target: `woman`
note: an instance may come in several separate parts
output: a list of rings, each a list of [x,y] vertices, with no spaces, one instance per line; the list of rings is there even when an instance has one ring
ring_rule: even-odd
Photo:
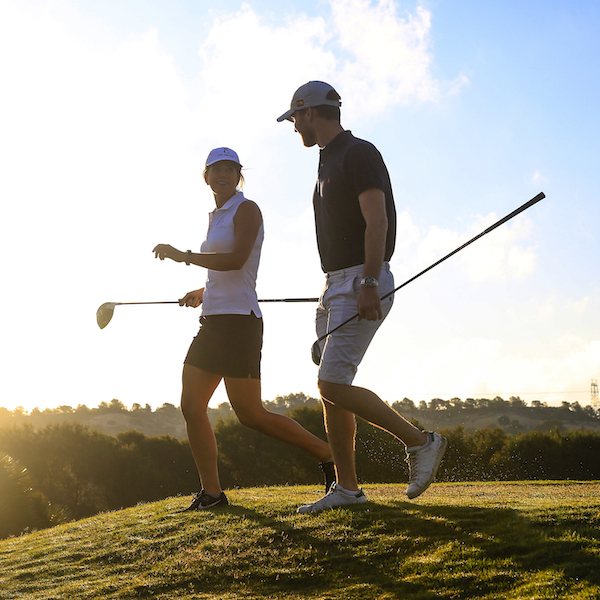
[[[155,258],[167,259],[208,268],[208,275],[205,287],[188,293],[179,301],[182,306],[202,307],[200,330],[191,345],[184,363],[181,407],[186,421],[189,442],[201,481],[201,489],[187,510],[198,510],[227,505],[228,501],[221,487],[218,473],[216,440],[207,415],[208,404],[220,381],[224,379],[230,403],[241,423],[265,434],[305,450],[318,459],[325,474],[327,490],[336,478],[329,445],[303,428],[289,417],[267,411],[261,404],[260,365],[263,325],[255,289],[256,278],[264,232],[261,212],[254,202],[245,198],[237,186],[243,180],[238,155],[230,148],[218,148],[211,151],[206,161],[204,179],[213,191],[216,207],[209,215],[209,230],[199,253],[183,252],[162,243],[154,247]]]

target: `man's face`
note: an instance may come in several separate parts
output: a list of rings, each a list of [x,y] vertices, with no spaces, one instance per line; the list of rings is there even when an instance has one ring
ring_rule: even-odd
[[[301,135],[303,143],[305,147],[313,147],[317,142],[317,137],[312,123],[307,112],[311,109],[305,109],[295,112],[291,117],[295,127],[295,130]]]

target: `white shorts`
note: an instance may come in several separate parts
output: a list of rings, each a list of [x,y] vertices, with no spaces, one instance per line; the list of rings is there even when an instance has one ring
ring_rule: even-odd
[[[373,337],[392,307],[394,294],[382,301],[383,319],[375,321],[354,319],[320,342],[321,348],[321,361],[318,373],[319,380],[351,386],[359,365]],[[361,287],[360,282],[363,275],[363,264],[328,273],[325,288],[322,293],[316,315],[316,325],[317,337],[321,337],[357,313],[357,302]],[[394,279],[389,267],[389,263],[383,263],[378,290],[381,297],[394,289]]]

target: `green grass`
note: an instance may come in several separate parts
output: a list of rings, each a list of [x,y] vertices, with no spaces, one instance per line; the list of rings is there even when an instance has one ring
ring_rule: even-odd
[[[600,599],[600,482],[538,482],[534,483],[436,484],[416,501],[406,502],[402,485],[364,485],[370,503],[349,509],[337,509],[315,515],[295,515],[297,505],[318,498],[321,490],[312,486],[229,490],[230,507],[207,513],[177,513],[188,504],[189,498],[175,498],[110,513],[0,542],[0,598],[5,599],[194,599],[406,599]]]

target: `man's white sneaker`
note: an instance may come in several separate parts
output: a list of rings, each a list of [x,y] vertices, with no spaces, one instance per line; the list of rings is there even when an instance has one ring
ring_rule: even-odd
[[[321,512],[321,511],[347,505],[361,504],[367,501],[365,494],[360,490],[358,495],[349,494],[344,491],[335,483],[331,486],[330,490],[324,497],[312,504],[301,506],[297,509],[297,513]]]
[[[415,498],[421,494],[428,488],[435,478],[437,472],[447,447],[447,439],[436,433],[430,432],[426,432],[430,437],[430,443],[426,448],[416,449],[407,452],[406,460],[409,466],[409,484],[407,488],[406,493],[409,499]]]

